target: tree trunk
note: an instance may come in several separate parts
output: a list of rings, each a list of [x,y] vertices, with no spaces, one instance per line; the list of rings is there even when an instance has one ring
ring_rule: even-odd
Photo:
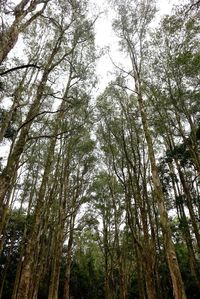
[[[25,147],[27,140],[29,131],[35,117],[38,113],[40,109],[40,106],[47,80],[49,75],[52,70],[56,65],[55,62],[53,65],[53,60],[59,49],[60,44],[62,39],[62,31],[56,41],[53,49],[49,57],[45,68],[43,73],[42,78],[38,87],[35,99],[31,106],[24,123],[21,127],[19,136],[9,156],[6,167],[5,167],[0,176],[0,207],[3,203],[6,195],[8,191],[11,187],[11,183],[13,176],[15,176],[17,172],[21,155]]]
[[[21,32],[27,27],[40,15],[41,15],[46,7],[48,0],[44,4],[43,2],[43,7],[39,10],[27,20],[25,20],[25,17],[30,13],[28,12],[33,12],[37,7],[37,0],[21,0],[21,2],[15,6],[14,10],[13,10],[15,18],[15,19],[10,27],[5,30],[2,29],[0,33],[0,46],[1,44],[0,53],[0,65],[1,65],[17,42],[20,32]]]
[[[186,197],[186,201],[190,216],[193,229],[197,242],[198,246],[198,250],[200,253],[200,238],[199,229],[197,225],[196,219],[194,211],[192,204],[192,199],[189,188],[186,181],[184,177],[184,175],[177,160],[176,159],[176,164],[180,178],[183,188]]]
[[[72,223],[74,223],[74,220],[73,220],[71,221],[70,221],[70,230],[68,243],[67,248],[66,263],[65,270],[64,287],[63,299],[70,299],[70,279],[72,256],[71,257],[72,252],[73,238],[73,233],[74,225],[71,224]],[[73,215],[72,217],[74,217]]]
[[[32,274],[32,267],[33,267],[35,247],[38,246],[39,238],[41,230],[42,213],[45,201],[45,196],[48,180],[49,182],[49,176],[54,156],[54,150],[56,142],[55,138],[51,140],[47,155],[46,165],[45,166],[44,173],[38,196],[37,203],[35,210],[34,222],[33,225],[32,230],[30,234],[27,238],[27,245],[25,249],[25,252],[22,263],[22,267],[20,279],[16,299],[29,299],[28,295],[29,295],[30,282]]]
[[[190,230],[184,208],[183,201],[178,200],[180,201],[176,202],[177,213],[179,218],[179,219],[182,224],[182,229],[183,237],[185,240],[188,251],[189,256],[189,260],[191,271],[191,273],[194,277],[198,288],[200,288],[200,273],[198,267],[198,263],[196,259],[194,250],[190,233]],[[175,180],[173,175],[172,177],[172,183],[174,191],[175,198],[177,199],[178,197],[181,198],[181,195],[179,187],[177,182]],[[169,167],[173,174],[174,172],[175,174],[174,169],[172,162],[171,164],[170,162]]]
[[[62,248],[63,243],[61,239],[60,240],[61,235],[60,237],[61,232],[58,232],[59,236],[55,242],[55,248],[54,255],[52,263],[52,268],[50,282],[49,288],[48,299],[58,299],[58,290],[59,284],[60,268],[61,264]]]
[[[144,104],[140,90],[140,82],[138,77],[136,83],[136,89],[138,96],[138,101],[140,113],[142,121],[143,127],[144,132],[147,143],[148,150],[151,166],[153,184],[155,189],[155,193],[157,201],[159,214],[160,216],[160,221],[163,233],[166,252],[167,259],[173,286],[173,291],[175,299],[186,299],[186,296],[182,279],[181,274],[178,263],[174,246],[172,241],[171,234],[171,229],[170,229],[168,217],[164,202],[164,197],[156,163],[152,139],[148,128],[147,117],[144,108]]]
[[[12,177],[15,176],[18,168],[20,158],[25,146],[30,128],[31,127],[34,116],[38,113],[42,96],[43,90],[48,77],[48,72],[45,72],[41,81],[41,84],[39,85],[37,93],[36,98],[32,104],[25,121],[26,125],[22,127],[20,134],[8,158],[7,164],[2,173],[0,176],[0,204],[2,204],[7,193],[10,189],[10,185],[12,180]]]

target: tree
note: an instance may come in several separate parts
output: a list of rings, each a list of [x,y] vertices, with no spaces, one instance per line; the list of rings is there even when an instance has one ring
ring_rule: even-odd
[[[150,4],[149,1],[136,2],[133,8],[128,0],[124,5],[118,5],[118,14],[119,18],[114,25],[119,34],[122,44],[126,49],[130,58],[132,66],[132,77],[135,85],[134,90],[137,98],[140,115],[148,150],[149,157],[151,165],[152,178],[160,217],[160,221],[164,237],[164,241],[167,259],[173,285],[174,294],[175,298],[186,298],[184,288],[174,246],[172,241],[170,228],[166,210],[164,197],[158,171],[152,137],[148,125],[148,116],[145,105],[149,98],[145,99],[145,95],[143,91],[143,87],[145,76],[144,59],[147,54],[147,50],[146,46],[147,42],[147,34],[148,26],[153,17],[155,12],[155,8],[154,4]]]
[[[19,34],[25,30],[31,23],[43,13],[49,1],[50,0],[36,0],[32,1],[28,0],[21,0],[19,4],[17,4],[14,8],[9,6],[6,2],[2,2],[0,7],[2,15],[3,15],[2,20],[2,28],[0,34],[0,42],[1,46],[0,55],[0,65],[4,61],[11,50],[17,42]],[[7,14],[15,16],[11,24],[7,24],[6,19]],[[42,3],[42,7],[38,7],[41,5]]]

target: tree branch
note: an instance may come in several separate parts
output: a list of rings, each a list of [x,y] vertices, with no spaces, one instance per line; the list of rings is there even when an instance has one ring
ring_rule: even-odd
[[[25,64],[27,65],[23,65],[12,68],[1,73],[0,72],[0,76],[3,76],[7,74],[8,73],[19,70],[20,69],[22,69],[32,67],[40,69],[40,67],[35,64]]]

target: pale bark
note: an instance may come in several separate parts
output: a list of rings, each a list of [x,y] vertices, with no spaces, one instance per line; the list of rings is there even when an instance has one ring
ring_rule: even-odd
[[[49,177],[54,158],[54,154],[56,143],[56,138],[52,138],[50,142],[49,147],[47,154],[47,158],[41,185],[37,201],[35,212],[35,218],[34,223],[31,234],[28,238],[28,240],[24,259],[22,267],[21,275],[18,289],[18,293],[16,299],[29,299],[28,297],[29,293],[32,267],[33,267],[34,256],[34,252],[37,241],[37,236],[40,230],[41,215],[44,207],[44,200],[47,186],[49,181]],[[53,131],[55,136],[58,131],[63,118],[64,112],[65,100],[60,105],[59,113],[58,113]],[[59,270],[59,263],[56,259],[55,263],[56,269]],[[69,79],[67,86],[65,94],[67,94],[69,87],[70,81]],[[54,287],[57,287],[57,282],[53,283]],[[56,274],[57,276],[57,271]]]
[[[49,74],[56,65],[55,62],[53,65],[53,60],[59,49],[62,38],[62,33],[58,38],[50,55],[45,68],[39,85],[37,89],[36,95],[34,100],[27,115],[24,123],[19,129],[19,135],[15,143],[11,149],[6,166],[3,170],[0,176],[0,207],[3,203],[6,195],[12,187],[11,184],[12,180],[16,175],[19,165],[20,158],[24,150],[28,137],[29,132],[32,124],[40,109],[40,106],[44,91]]]
[[[190,216],[193,229],[197,242],[199,253],[200,251],[200,235],[198,226],[196,220],[195,214],[192,203],[192,196],[191,196],[189,188],[186,181],[183,173],[179,164],[178,160],[175,158],[176,167],[177,167],[180,178],[180,180],[182,184],[186,199],[186,203],[189,211]]]
[[[139,37],[140,48],[139,57],[137,56],[136,51],[134,44],[125,28],[123,26],[123,37],[127,45],[132,65],[133,75],[136,95],[138,103],[142,124],[143,129],[147,145],[148,152],[151,166],[152,179],[154,187],[155,195],[157,202],[158,210],[160,218],[160,222],[162,229],[164,240],[165,249],[169,268],[172,281],[174,297],[177,299],[186,299],[186,295],[185,293],[184,286],[179,267],[173,242],[172,241],[171,231],[168,218],[167,211],[165,205],[165,200],[159,176],[158,168],[157,166],[152,137],[149,129],[148,122],[147,114],[145,110],[145,102],[143,96],[142,89],[142,85],[141,70],[143,61],[142,50],[143,52],[142,44],[144,36],[143,36],[145,28],[145,21],[141,26],[138,31],[141,35]]]
[[[140,83],[141,82],[136,82],[136,89],[138,93],[138,100],[141,117],[145,136],[147,143],[150,161],[151,162],[152,178],[155,190],[155,194],[157,199],[158,209],[160,217],[160,221],[163,233],[166,253],[168,264],[170,271],[173,287],[173,291],[175,299],[185,299],[186,295],[184,289],[184,285],[182,280],[181,273],[179,267],[173,242],[172,243],[171,230],[169,224],[168,216],[164,202],[164,197],[156,163],[153,145],[152,138],[149,131],[147,121],[147,117],[144,108],[144,104],[140,90]],[[138,80],[139,81],[139,77]]]
[[[62,253],[63,241],[63,224],[62,227],[58,227],[57,235],[54,242],[54,248],[52,265],[50,282],[49,284],[49,288],[48,299],[58,299],[58,293],[59,281],[61,262]]]
[[[15,18],[12,24],[8,28],[4,29],[2,25],[2,30],[0,32],[0,65],[1,65],[17,42],[20,32],[21,32],[25,29],[38,17],[43,13],[49,0],[32,0],[34,1],[28,0],[21,0],[21,1],[14,9],[14,16]],[[40,5],[41,3],[43,4],[42,8],[33,14],[34,10],[35,12],[39,3]],[[29,16],[28,20],[26,17],[29,15]]]
[[[74,227],[75,215],[71,217],[70,221],[69,230],[70,228],[69,237],[67,248],[66,261],[65,269],[64,284],[64,288],[63,299],[70,299],[70,278],[71,272],[72,254],[73,239],[74,231]]]

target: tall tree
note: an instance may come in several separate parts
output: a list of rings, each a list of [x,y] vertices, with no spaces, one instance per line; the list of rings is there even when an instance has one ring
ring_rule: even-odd
[[[154,16],[155,12],[155,8],[154,3],[150,3],[149,1],[136,1],[133,6],[129,0],[124,4],[118,4],[118,20],[115,21],[114,25],[119,35],[122,44],[126,49],[131,61],[132,67],[131,75],[134,83],[134,90],[137,100],[144,133],[147,145],[149,157],[151,165],[152,178],[160,217],[160,221],[162,228],[167,259],[173,285],[173,289],[175,298],[186,298],[184,287],[178,263],[174,246],[172,240],[171,232],[165,204],[165,200],[159,176],[152,136],[149,128],[147,111],[145,107],[148,99],[144,93],[143,90],[145,82],[145,66],[144,68],[145,58],[148,54],[146,44],[147,46],[148,27]]]
[[[1,12],[2,16],[1,23],[2,25],[0,33],[0,43],[1,47],[0,52],[0,65],[5,60],[10,52],[17,42],[20,33],[24,31],[33,21],[43,13],[49,1],[50,0],[33,0],[35,1],[27,0],[21,0],[18,4],[11,8],[9,4],[3,1],[0,5]],[[12,19],[14,16],[14,20],[9,25],[7,15],[8,13]]]

